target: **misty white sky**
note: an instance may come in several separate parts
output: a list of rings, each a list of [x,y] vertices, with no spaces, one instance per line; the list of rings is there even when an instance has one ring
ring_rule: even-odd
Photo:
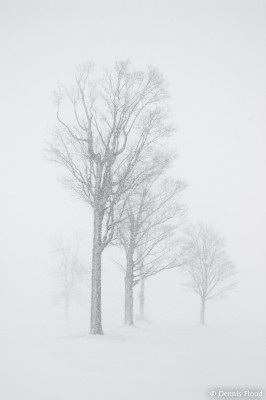
[[[173,173],[190,184],[183,198],[189,209],[189,220],[211,223],[226,239],[230,254],[239,271],[239,285],[233,294],[213,308],[227,321],[265,323],[266,287],[266,138],[266,2],[258,0],[144,1],[25,1],[0,2],[0,38],[1,60],[0,89],[0,124],[1,134],[0,157],[0,261],[2,281],[0,288],[7,297],[8,306],[17,310],[18,303],[31,304],[41,291],[45,292],[43,280],[49,265],[49,238],[58,233],[81,229],[91,231],[91,211],[57,184],[56,169],[45,161],[43,152],[49,128],[55,121],[55,112],[51,94],[59,82],[68,84],[73,76],[75,65],[92,59],[99,66],[110,65],[117,59],[131,59],[134,66],[141,68],[151,64],[159,68],[169,83],[173,121],[178,128],[172,141],[180,154]],[[152,315],[165,314],[165,308],[174,301],[189,302],[190,295],[182,292],[174,271],[170,279],[165,275],[151,283],[155,294],[162,287],[163,293]],[[177,306],[176,315],[181,312]],[[112,286],[114,281],[109,273]],[[171,314],[175,308],[172,304]]]

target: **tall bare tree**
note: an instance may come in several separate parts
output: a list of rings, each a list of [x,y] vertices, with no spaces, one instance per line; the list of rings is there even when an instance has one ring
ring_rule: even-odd
[[[200,324],[205,326],[205,319],[206,301],[213,299],[217,299],[234,286],[236,284],[230,280],[237,271],[227,255],[225,244],[223,240],[216,232],[213,228],[205,224],[199,224],[187,229],[183,239],[182,260],[182,268],[189,280],[184,284],[197,293],[201,299]]]
[[[117,206],[121,198],[139,177],[138,166],[145,164],[148,150],[156,145],[161,139],[169,136],[173,129],[168,122],[168,113],[166,105],[167,94],[164,81],[160,73],[155,68],[149,68],[145,71],[132,71],[128,62],[117,62],[112,70],[105,69],[100,76],[95,76],[93,67],[89,65],[79,68],[77,73],[74,87],[70,90],[55,92],[58,124],[52,133],[50,152],[50,158],[65,169],[64,183],[74,191],[93,208],[94,217],[93,226],[92,274],[91,303],[91,334],[102,334],[101,299],[101,267],[102,253],[112,240],[115,228],[123,213],[123,206],[120,214],[116,212]]]
[[[126,218],[117,226],[117,243],[124,248],[126,255],[125,280],[125,323],[129,325],[133,325],[133,289],[136,284],[141,282],[141,312],[143,315],[144,309],[144,279],[157,273],[164,269],[171,268],[177,265],[177,258],[175,253],[176,247],[176,242],[174,239],[174,234],[177,227],[180,222],[180,217],[183,212],[183,207],[180,203],[180,194],[185,186],[182,182],[164,178],[158,173],[136,188],[127,199],[125,206],[125,210]]]

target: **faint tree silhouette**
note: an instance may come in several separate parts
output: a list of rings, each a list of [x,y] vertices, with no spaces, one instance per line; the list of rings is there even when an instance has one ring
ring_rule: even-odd
[[[180,266],[189,280],[184,284],[198,294],[201,300],[200,324],[205,326],[205,313],[207,300],[217,299],[233,287],[237,283],[230,280],[236,273],[235,267],[231,262],[227,254],[225,244],[223,240],[213,228],[205,224],[198,224],[189,228],[185,233],[183,238],[182,259],[182,266]]]

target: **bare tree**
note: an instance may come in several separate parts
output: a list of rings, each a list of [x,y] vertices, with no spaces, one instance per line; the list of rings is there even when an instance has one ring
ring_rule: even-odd
[[[76,192],[80,198],[88,202],[94,211],[93,232],[91,309],[91,334],[102,334],[101,299],[101,267],[102,253],[112,240],[115,228],[123,213],[123,206],[120,214],[116,212],[117,205],[132,184],[139,179],[137,170],[139,165],[145,164],[149,148],[153,148],[160,139],[167,137],[173,130],[167,121],[168,112],[165,106],[167,95],[164,81],[161,75],[156,69],[149,68],[144,72],[131,70],[128,62],[117,62],[112,70],[105,70],[100,77],[94,75],[94,68],[90,65],[79,68],[74,88],[69,91],[60,91],[55,94],[58,124],[52,133],[50,152],[50,158],[65,169],[64,183]]]
[[[205,325],[205,319],[206,301],[213,299],[217,299],[236,284],[229,279],[236,273],[234,265],[230,261],[226,251],[225,243],[212,227],[204,224],[199,224],[187,230],[183,238],[182,261],[182,269],[188,277],[188,281],[184,283],[201,297],[200,325]]]
[[[61,302],[62,301],[64,305],[64,314],[67,319],[69,315],[70,305],[73,299],[79,300],[80,294],[81,284],[89,278],[89,271],[81,260],[80,253],[80,249],[82,240],[81,236],[76,235],[72,243],[64,243],[61,239],[53,244],[53,252],[56,258],[56,263],[53,271],[56,278],[56,284],[59,290],[56,296],[56,300]]]
[[[162,179],[159,172],[136,188],[127,199],[125,206],[125,210],[126,218],[117,226],[117,243],[124,248],[126,255],[125,282],[125,324],[133,325],[133,289],[136,284],[141,282],[140,302],[140,314],[144,316],[144,279],[157,273],[165,269],[173,267],[177,265],[177,261],[175,252],[177,243],[174,238],[174,234],[177,227],[180,222],[179,219],[183,211],[183,207],[180,203],[180,194],[185,186],[182,182],[169,179]]]

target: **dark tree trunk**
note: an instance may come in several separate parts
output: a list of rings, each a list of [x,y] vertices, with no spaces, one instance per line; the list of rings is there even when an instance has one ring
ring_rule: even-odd
[[[130,247],[127,257],[127,263],[125,281],[125,324],[128,325],[132,325],[134,324],[133,313],[133,286],[134,282],[133,277],[133,269],[134,265],[133,260],[133,251]]]
[[[139,303],[139,319],[140,321],[144,321],[145,317],[145,313],[144,308],[145,298],[144,294],[145,290],[145,282],[144,278],[141,278],[140,283]]]
[[[201,302],[200,320],[200,325],[204,326],[205,324],[205,311],[206,299],[202,299]]]
[[[94,209],[94,221],[93,244],[92,269],[91,294],[91,313],[90,330],[90,334],[99,335],[103,334],[102,328],[101,311],[101,268],[102,246],[102,231],[103,213],[97,209]]]
[[[139,302],[139,319],[140,321],[144,321],[145,317],[144,305],[145,299],[145,294],[144,296],[145,290],[145,279],[143,275],[141,275],[140,282]],[[143,266],[141,263],[140,270],[140,274],[143,274]]]

